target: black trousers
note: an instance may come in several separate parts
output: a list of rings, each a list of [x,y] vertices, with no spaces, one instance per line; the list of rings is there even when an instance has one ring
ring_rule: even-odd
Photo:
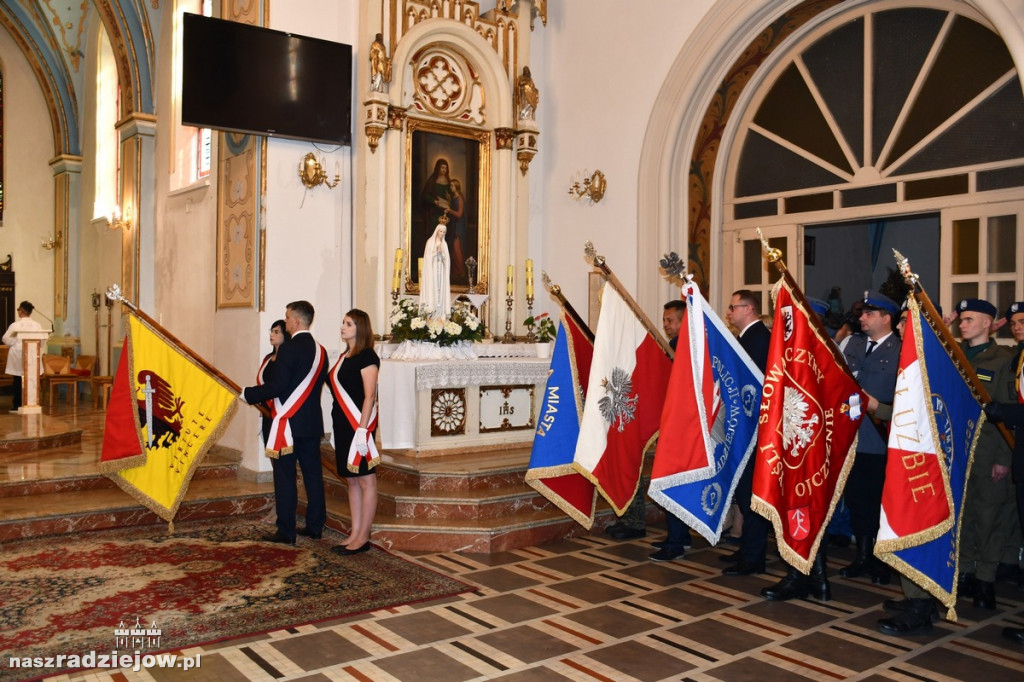
[[[857,452],[854,464],[850,472],[843,495],[851,515],[851,527],[854,535],[859,538],[864,537],[875,538],[879,529],[880,510],[887,458],[886,454],[874,454]]]
[[[13,383],[13,390],[12,409],[15,410],[19,409],[22,405],[22,376],[16,375],[12,375]]]
[[[307,501],[306,512],[306,527],[315,532],[321,532],[326,522],[326,511],[322,467],[320,455],[320,439],[316,437],[294,437],[294,451],[287,455],[283,455],[272,461],[278,531],[282,536],[294,540],[296,536],[297,480],[297,472],[296,465],[301,468]]]
[[[735,493],[735,500],[739,507],[743,516],[743,525],[740,546],[740,556],[744,561],[757,564],[763,563],[766,557],[767,539],[770,522],[759,514],[751,509],[753,475],[754,471],[755,457],[751,455],[739,481]]]

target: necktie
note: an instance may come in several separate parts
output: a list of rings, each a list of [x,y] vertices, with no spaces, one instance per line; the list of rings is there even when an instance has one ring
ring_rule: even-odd
[[[876,347],[878,342],[869,339],[867,350],[866,349],[865,357],[870,355]]]

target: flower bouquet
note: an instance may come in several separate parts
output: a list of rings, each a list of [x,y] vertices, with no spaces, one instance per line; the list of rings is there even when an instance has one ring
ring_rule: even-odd
[[[389,320],[391,328],[391,342],[403,344],[408,349],[411,345],[430,344],[442,347],[467,346],[483,338],[484,328],[482,321],[462,306],[455,307],[448,318],[432,317],[415,302],[408,299],[402,299],[393,307]],[[407,350],[401,353],[397,351],[392,357],[412,357]],[[422,352],[414,353],[417,357],[424,356]],[[450,353],[442,353],[443,357],[450,357]],[[408,342],[419,342],[412,344],[404,344]]]

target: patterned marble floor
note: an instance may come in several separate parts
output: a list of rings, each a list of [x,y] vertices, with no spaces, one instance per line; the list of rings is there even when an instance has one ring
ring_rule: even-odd
[[[619,543],[601,533],[498,554],[436,553],[404,554],[408,558],[477,586],[477,590],[451,599],[403,606],[339,620],[299,626],[184,650],[183,655],[201,655],[201,667],[187,672],[177,670],[121,671],[57,676],[53,679],[196,681],[277,680],[442,681],[623,680],[1013,680],[1024,679],[1024,648],[1000,637],[1004,626],[1024,627],[1024,595],[1012,583],[999,583],[996,611],[975,610],[967,599],[960,602],[958,623],[940,622],[930,635],[900,639],[883,636],[875,628],[883,598],[900,596],[897,584],[883,587],[834,575],[852,557],[850,550],[836,550],[830,560],[834,601],[767,602],[757,592],[783,575],[785,566],[775,557],[766,575],[735,578],[721,576],[720,556],[734,549],[730,546],[709,547],[700,540],[685,559],[667,563],[649,562],[650,543],[663,535],[653,530],[646,539]],[[86,429],[86,441],[97,436],[96,429]],[[334,533],[320,542],[338,541]]]

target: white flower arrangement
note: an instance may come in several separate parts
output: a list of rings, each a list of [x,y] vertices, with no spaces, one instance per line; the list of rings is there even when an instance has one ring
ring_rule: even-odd
[[[483,338],[484,326],[481,320],[461,306],[454,308],[447,320],[430,316],[413,301],[403,298],[395,305],[389,317],[392,341],[398,343],[407,340],[425,341],[443,346],[449,346],[462,341],[477,341]]]

